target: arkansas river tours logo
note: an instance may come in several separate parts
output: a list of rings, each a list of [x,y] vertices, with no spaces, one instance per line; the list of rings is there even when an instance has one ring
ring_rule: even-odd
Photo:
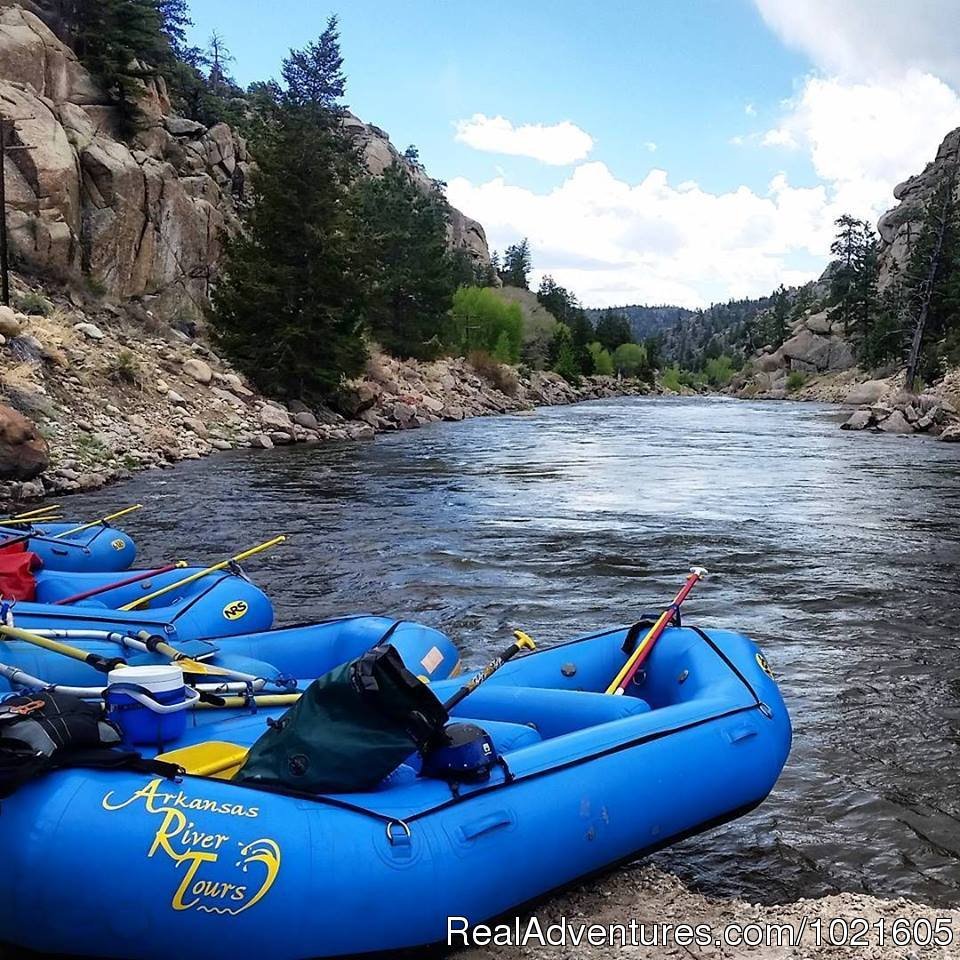
[[[238,840],[227,833],[202,831],[190,817],[195,813],[210,813],[246,822],[259,816],[259,808],[188,796],[181,790],[174,792],[166,781],[157,778],[126,799],[118,800],[110,790],[102,799],[102,808],[112,812],[141,805],[146,813],[157,818],[157,828],[146,856],[150,859],[160,855],[172,861],[181,879],[171,899],[172,910],[179,911],[195,910],[207,913],[235,916],[251,908],[266,896],[275,882],[281,863],[281,849],[273,839],[262,838],[251,841]]]

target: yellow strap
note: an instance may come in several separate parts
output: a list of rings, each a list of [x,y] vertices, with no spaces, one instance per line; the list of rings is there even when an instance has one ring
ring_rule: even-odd
[[[54,539],[64,538],[91,528],[105,524],[143,508],[143,504],[137,504],[106,516],[94,521],[88,522],[62,532],[55,535]]]
[[[250,698],[238,696],[224,697],[222,704],[214,704],[201,702],[196,705],[197,710],[236,708],[241,708],[249,706],[252,700],[258,707],[270,707],[289,706],[297,702],[301,697],[303,693],[294,693],[290,694],[261,694]]]
[[[131,611],[153,600],[174,590],[187,585],[211,573],[224,569],[233,563],[238,563],[245,559],[270,548],[285,541],[286,535],[280,535],[268,541],[202,570],[194,573],[174,583],[165,586],[151,593],[139,598],[120,607],[120,611]]]

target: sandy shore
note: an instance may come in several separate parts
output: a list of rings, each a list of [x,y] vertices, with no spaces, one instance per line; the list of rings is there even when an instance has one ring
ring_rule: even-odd
[[[546,957],[567,960],[698,958],[713,960],[900,960],[955,960],[960,957],[960,909],[933,908],[901,899],[888,900],[848,893],[783,905],[761,906],[738,900],[717,900],[689,891],[679,879],[648,866],[638,866],[610,874],[549,901],[519,917],[520,930],[534,916],[545,936],[548,926],[566,920],[566,924],[629,924],[632,919],[643,926],[642,946],[623,941],[623,934],[614,935],[612,945],[590,946],[584,938],[580,945],[550,946],[531,939],[525,946],[477,946],[450,954],[458,960],[499,960]],[[655,925],[708,925],[711,943],[702,947],[695,942],[681,945],[682,932],[655,946],[649,945]],[[723,939],[727,924],[750,925],[745,931],[747,940],[761,935],[769,942],[754,946],[731,945]],[[790,931],[777,932],[763,927],[773,925],[799,931],[806,917],[806,923],[800,943]],[[882,946],[878,926],[882,923],[884,930]]]

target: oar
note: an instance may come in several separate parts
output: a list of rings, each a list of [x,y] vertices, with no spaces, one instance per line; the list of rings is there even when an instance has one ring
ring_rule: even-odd
[[[107,525],[112,521],[144,508],[142,504],[136,504],[93,521],[88,522],[56,534],[53,539],[59,539],[67,537],[94,527]]]
[[[10,637],[87,664],[102,673],[108,673],[117,667],[128,665],[124,658],[108,658],[59,641],[39,633],[18,628],[0,625],[0,636]],[[250,676],[190,659],[165,642],[158,642],[152,645],[147,640],[141,639],[139,643],[125,643],[135,649],[142,651],[159,653],[183,668],[186,673],[193,675],[223,676],[233,679],[257,679]],[[133,640],[120,634],[115,634],[121,642]]]
[[[63,518],[56,515],[45,515],[40,517],[18,518],[6,519],[0,523],[0,527],[12,527],[29,526],[34,527],[40,523],[54,522],[61,521]]]
[[[2,519],[1,523],[8,523],[16,520],[18,521],[44,514],[54,512],[60,509],[60,504],[49,504],[42,507],[7,517]]]
[[[79,648],[18,628],[0,625],[0,636],[20,640],[49,651],[89,665],[101,673],[107,673],[119,666],[127,665],[123,658],[107,658],[95,653],[89,653]]]
[[[131,611],[155,599],[172,591],[187,585],[203,577],[228,567],[285,541],[286,535],[281,535],[202,570],[194,573],[174,583],[165,586],[119,608],[122,611]]]
[[[683,602],[698,581],[707,575],[708,571],[701,567],[693,567],[683,586],[672,602],[663,612],[632,653],[605,692],[614,695],[623,695],[639,669],[648,656],[657,641],[680,608]]]
[[[495,673],[502,666],[522,650],[535,650],[536,646],[532,638],[520,630],[513,630],[515,642],[467,682],[461,689],[445,702],[443,706],[448,713]]]
[[[188,566],[186,561],[178,561],[153,570],[143,571],[134,576],[94,588],[54,601],[52,605],[63,605],[76,603],[115,589],[131,585],[167,572]]]

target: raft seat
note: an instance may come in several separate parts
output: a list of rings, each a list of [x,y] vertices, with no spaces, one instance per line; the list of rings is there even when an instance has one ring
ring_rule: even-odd
[[[613,696],[594,692],[489,684],[476,689],[465,704],[471,718],[481,726],[492,726],[492,722],[502,721],[510,725],[522,725],[535,731],[541,739],[547,739],[590,727],[647,712],[651,709],[647,701],[631,696]],[[457,721],[461,716],[455,711]]]

